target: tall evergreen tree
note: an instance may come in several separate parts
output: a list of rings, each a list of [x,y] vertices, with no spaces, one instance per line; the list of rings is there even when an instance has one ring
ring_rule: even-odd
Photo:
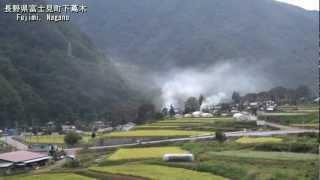
[[[175,115],[175,111],[173,105],[170,105],[170,107],[169,114],[171,118]]]
[[[199,102],[200,107],[205,100],[205,97],[201,94],[199,97],[198,102],[199,100]]]
[[[240,104],[240,98],[241,100],[240,94],[238,92],[234,91],[232,95],[232,98],[233,102],[238,104],[239,102]]]

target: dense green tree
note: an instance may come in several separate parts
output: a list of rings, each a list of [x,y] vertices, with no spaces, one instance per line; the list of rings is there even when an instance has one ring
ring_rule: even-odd
[[[200,108],[199,102],[197,98],[193,97],[190,97],[190,99],[189,97],[185,103],[185,113],[190,113],[196,111],[198,111]]]
[[[223,142],[227,139],[224,133],[223,132],[218,130],[217,132],[216,130],[215,137],[218,142]]]
[[[96,133],[94,132],[92,132],[91,137],[92,138],[94,139],[96,137]]]
[[[64,142],[68,145],[72,146],[76,144],[82,139],[81,135],[80,135],[77,133],[72,131],[68,133],[67,133],[64,138]]]

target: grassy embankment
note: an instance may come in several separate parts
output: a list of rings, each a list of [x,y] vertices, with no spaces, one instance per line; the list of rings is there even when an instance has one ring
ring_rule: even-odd
[[[288,106],[290,107],[280,107],[281,112],[267,113],[263,113],[259,115],[259,119],[260,119],[285,125],[288,125],[296,127],[315,128],[319,128],[319,110],[318,106],[302,106],[294,107]]]

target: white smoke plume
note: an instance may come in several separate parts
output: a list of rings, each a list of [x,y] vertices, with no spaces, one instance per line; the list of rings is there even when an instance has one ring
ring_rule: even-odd
[[[264,67],[262,64],[258,65],[252,65],[244,64],[240,59],[236,62],[228,62],[215,64],[209,67],[203,68],[174,69],[167,74],[161,77],[156,80],[161,88],[162,92],[162,98],[165,106],[172,104],[177,107],[183,108],[184,101],[189,97],[198,97],[202,93],[206,98],[205,105],[212,104],[219,104],[222,100],[231,99],[231,95],[233,91],[237,91],[242,94],[250,92],[254,92],[272,87],[272,83],[264,75],[263,71]]]
[[[220,92],[216,94],[209,97],[206,97],[204,101],[202,103],[200,109],[201,111],[206,108],[208,108],[213,105],[216,105],[227,100],[228,100],[228,96],[224,93],[222,92]]]

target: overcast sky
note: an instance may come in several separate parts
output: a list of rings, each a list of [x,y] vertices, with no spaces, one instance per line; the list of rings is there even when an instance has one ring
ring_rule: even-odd
[[[319,0],[275,0],[278,1],[283,2],[298,6],[308,10],[319,10]]]

